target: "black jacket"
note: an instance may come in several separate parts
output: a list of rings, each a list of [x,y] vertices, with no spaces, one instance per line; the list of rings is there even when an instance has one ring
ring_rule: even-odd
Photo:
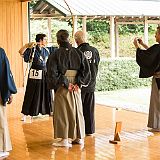
[[[139,66],[140,66],[140,70],[139,77],[142,78],[147,78],[153,76],[155,72],[156,72],[160,71],[160,44],[156,44],[152,46],[146,50],[145,50],[138,48],[136,52],[136,61]]]
[[[98,66],[99,64],[100,58],[98,50],[94,47],[91,46],[87,43],[82,43],[82,44],[78,46],[78,50],[79,48],[84,54],[88,61],[90,66],[91,76],[91,80],[88,86],[86,87],[82,87],[82,91],[90,92],[94,92],[96,83],[96,78],[98,70]]]
[[[13,94],[17,93],[17,91],[14,81],[10,68],[9,62],[4,50],[5,49],[0,48],[0,91],[2,100],[2,104],[5,106],[7,101],[11,94]]]
[[[55,53],[50,55],[47,62],[47,84],[49,89],[53,89],[57,90],[59,86],[62,86],[62,83],[67,89],[69,84],[69,83],[65,75],[67,69],[68,70],[77,70],[76,80],[76,84],[80,87],[83,85],[88,85],[90,81],[91,77],[88,61],[86,59],[84,55],[79,49],[72,47],[68,44],[68,47],[66,43],[66,46],[60,46],[55,52]]]

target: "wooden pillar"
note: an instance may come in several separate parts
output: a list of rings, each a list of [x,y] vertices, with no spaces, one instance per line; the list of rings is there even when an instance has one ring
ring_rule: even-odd
[[[21,3],[22,7],[22,46],[29,41],[29,32],[28,34],[29,28],[28,23],[29,21],[28,16],[29,18],[28,13],[28,3]]]
[[[51,30],[51,18],[46,19],[48,20],[48,43],[52,43]]]
[[[148,46],[148,20],[147,22],[148,17],[146,16],[145,15],[144,26],[144,41]]]
[[[72,36],[73,40],[73,46],[76,47],[77,47],[76,43],[74,39],[74,35],[77,31],[77,16],[73,16],[73,36],[72,34],[73,38]]]
[[[28,25],[29,21],[28,8],[28,6],[29,4],[26,2],[21,3],[22,5],[22,43],[21,47],[25,44],[29,42],[29,33],[30,35],[29,30],[29,23]],[[22,61],[23,67],[23,78],[21,87],[22,85],[25,89],[26,86],[28,77],[27,77],[29,69],[28,71],[28,64],[26,63],[22,60],[23,62]],[[25,90],[24,91],[25,93]]]
[[[82,19],[82,29],[84,34],[85,40],[86,41],[87,41],[86,32],[86,22],[87,16],[84,16]]]
[[[115,23],[115,57],[119,57],[119,36],[118,23]]]
[[[115,31],[114,18],[113,16],[110,16],[110,46],[111,54],[111,58],[115,58]]]

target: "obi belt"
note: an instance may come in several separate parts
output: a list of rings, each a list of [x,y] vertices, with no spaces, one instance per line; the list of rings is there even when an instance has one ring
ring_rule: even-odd
[[[75,84],[76,83],[75,78],[77,74],[77,70],[67,70],[65,74],[65,75],[67,78],[69,83]]]

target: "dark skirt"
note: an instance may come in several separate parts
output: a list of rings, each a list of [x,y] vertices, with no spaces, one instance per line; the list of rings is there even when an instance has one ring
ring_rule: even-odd
[[[47,89],[46,76],[46,75],[45,71],[42,71],[42,79],[32,79],[28,78],[24,100],[21,113],[25,114],[23,115],[37,116],[40,112],[42,115],[49,114],[50,114],[52,110],[51,109],[51,94],[52,94],[51,90]]]

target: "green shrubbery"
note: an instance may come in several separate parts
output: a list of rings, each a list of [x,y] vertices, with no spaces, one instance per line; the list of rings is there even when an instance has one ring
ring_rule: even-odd
[[[97,77],[97,81],[96,90],[99,91],[106,91],[122,89],[135,88],[145,86],[150,86],[151,84],[151,78],[146,78],[148,79],[142,78],[144,79],[139,78],[139,67],[136,63],[135,59],[128,59],[128,58],[118,59],[112,60],[110,59],[103,61],[100,62],[98,75]]]

